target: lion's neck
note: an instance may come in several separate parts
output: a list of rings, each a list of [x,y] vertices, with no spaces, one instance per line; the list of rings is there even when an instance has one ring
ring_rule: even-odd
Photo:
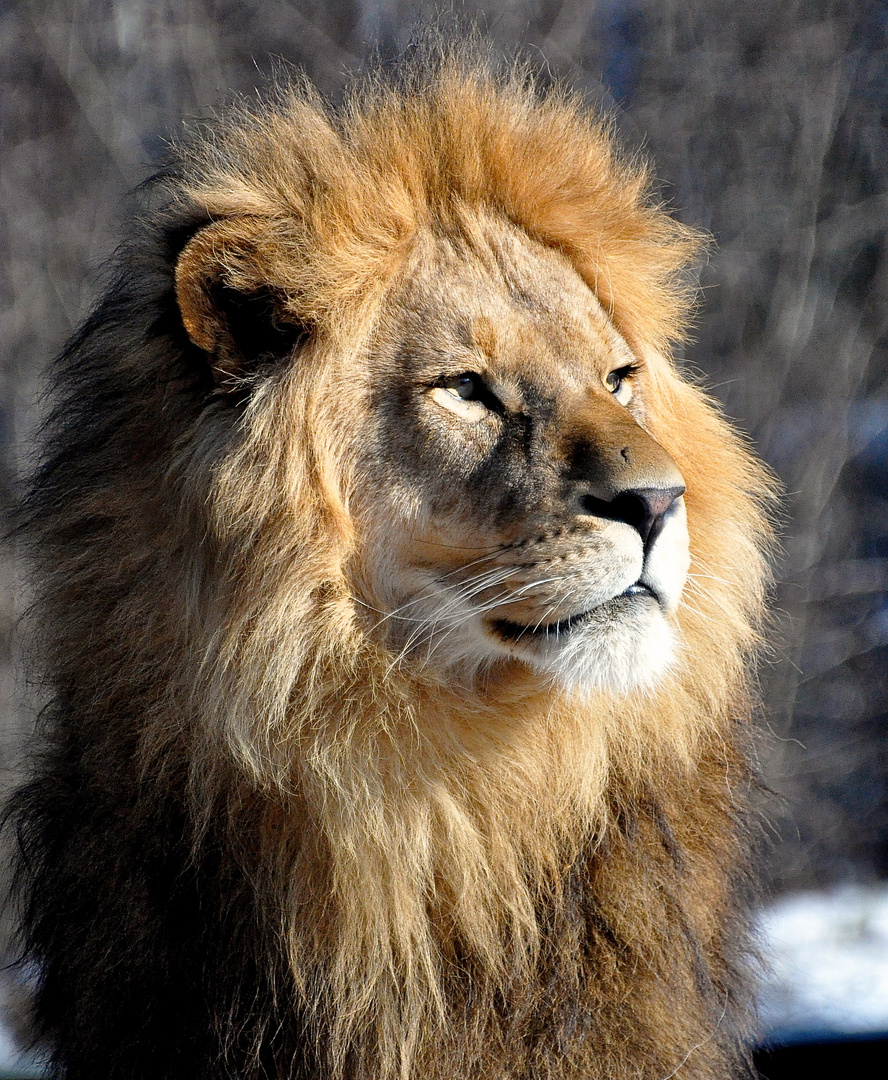
[[[487,1002],[485,1024],[494,1023],[496,1001],[538,996],[543,969],[557,963],[561,978],[583,980],[580,943],[597,902],[590,880],[598,849],[627,828],[621,819],[634,815],[634,774],[651,776],[651,757],[660,754],[675,781],[693,765],[688,745],[652,746],[629,704],[619,713],[612,704],[566,698],[527,678],[521,683],[493,677],[482,694],[389,678],[385,687],[373,677],[339,684],[303,729],[291,828],[301,836],[296,867],[292,844],[278,853],[292,868],[281,867],[291,964],[299,986],[326,986],[323,1011],[333,1059],[344,1066],[351,1047],[364,1046],[378,1076],[405,1075],[418,1043],[427,1044],[429,1030],[462,1030],[452,1015],[461,998]]]

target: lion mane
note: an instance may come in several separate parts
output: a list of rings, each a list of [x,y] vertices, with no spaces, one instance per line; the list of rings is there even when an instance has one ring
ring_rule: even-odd
[[[35,649],[47,694],[32,777],[13,799],[24,954],[37,975],[35,1022],[58,1077],[401,1080],[724,1077],[749,1068],[748,855],[752,828],[749,687],[766,583],[768,476],[714,406],[669,359],[692,299],[684,271],[700,239],[652,202],[646,167],[618,151],[610,127],[567,90],[540,90],[526,72],[453,57],[366,79],[335,109],[299,80],[192,133],[157,179],[107,294],[53,369],[57,398],[24,514],[35,579]],[[426,446],[414,438],[381,464],[380,415],[395,435],[412,423],[404,375],[451,306],[472,305],[496,258],[511,291],[508,312],[570,334],[579,317],[558,315],[564,289],[596,314],[595,333],[630,357],[597,393],[609,416],[683,479],[691,568],[680,600],[662,621],[663,663],[624,669],[574,655],[568,677],[519,649],[541,637],[533,612],[518,632],[508,620],[476,663],[456,621],[390,637],[397,602],[384,593],[404,544],[433,512],[417,503],[435,482],[441,519],[452,523],[473,498],[489,500],[463,562],[484,558],[496,528],[514,553],[523,524],[542,513],[516,480],[497,503],[510,463],[489,473],[459,464],[512,408],[464,375],[425,389],[431,436],[459,446],[419,476],[411,459]],[[607,502],[594,534],[641,552],[633,520],[610,521]],[[645,412],[631,415],[611,395],[636,378]],[[620,602],[657,608],[632,571]],[[474,321],[479,341],[501,332],[503,315]],[[546,330],[514,387],[532,381]],[[580,619],[559,614],[551,634],[569,636]],[[579,379],[554,356],[553,379]],[[573,585],[551,602],[568,611]]]

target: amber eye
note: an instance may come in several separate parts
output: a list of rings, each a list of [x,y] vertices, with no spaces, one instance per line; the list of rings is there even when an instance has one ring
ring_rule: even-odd
[[[628,365],[612,371],[605,377],[604,383],[620,404],[627,405],[632,398],[632,385],[631,378],[637,370],[634,365]]]
[[[504,409],[501,401],[491,389],[483,376],[475,372],[464,372],[457,375],[442,377],[440,381],[430,389],[429,396],[435,403],[456,414],[462,419],[477,422],[490,418],[494,415],[503,415]]]
[[[466,372],[446,380],[444,386],[446,390],[464,400],[478,400],[481,396],[484,386],[483,380],[476,373]]]

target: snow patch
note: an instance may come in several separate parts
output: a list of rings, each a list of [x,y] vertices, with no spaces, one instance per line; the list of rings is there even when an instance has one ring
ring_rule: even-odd
[[[759,927],[767,971],[759,1003],[763,1036],[771,1043],[802,1041],[816,1036],[822,1038],[888,1032],[888,885],[874,886],[845,885],[821,892],[800,893],[782,898],[760,914]]]

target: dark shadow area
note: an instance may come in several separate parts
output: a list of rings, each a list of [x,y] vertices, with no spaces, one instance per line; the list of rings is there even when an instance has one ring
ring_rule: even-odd
[[[859,1036],[816,1042],[807,1042],[760,1049],[755,1056],[755,1064],[763,1080],[805,1080],[818,1076],[841,1077],[857,1077],[878,1076],[888,1065],[888,1037]]]

